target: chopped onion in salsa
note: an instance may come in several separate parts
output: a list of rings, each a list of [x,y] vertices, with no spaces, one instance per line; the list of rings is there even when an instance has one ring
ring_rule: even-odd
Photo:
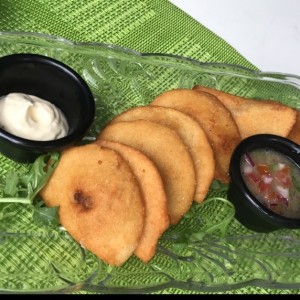
[[[265,206],[276,213],[283,216],[293,218],[300,218],[300,168],[291,159],[279,152],[265,148],[263,149],[256,149],[244,154],[241,161],[241,170],[243,178],[248,188],[253,195],[259,201]]]

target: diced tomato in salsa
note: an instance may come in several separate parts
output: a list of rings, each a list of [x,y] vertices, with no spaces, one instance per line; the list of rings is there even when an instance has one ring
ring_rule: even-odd
[[[276,171],[274,174],[274,178],[281,184],[286,187],[290,187],[292,183],[290,172],[290,169],[287,167],[284,168],[284,169]]]
[[[270,183],[266,183],[263,181],[259,181],[258,183],[258,187],[260,192],[265,193],[271,189],[271,185]]]
[[[299,207],[298,218],[300,218],[300,194],[296,183],[300,181],[300,173],[299,166],[297,169],[295,164],[283,155],[274,151],[263,149],[259,149],[246,154],[243,161],[241,163],[241,170],[246,184],[255,197],[266,206],[278,213],[284,215],[288,214],[292,215],[297,213],[293,212],[285,212],[289,210],[295,210],[295,206],[297,203]]]
[[[253,181],[254,183],[258,183],[260,181],[260,177],[256,174],[252,172],[250,173],[249,174],[248,172],[247,177]]]
[[[260,164],[256,166],[256,168],[259,174],[264,175],[270,174],[270,170],[268,165],[262,164]]]

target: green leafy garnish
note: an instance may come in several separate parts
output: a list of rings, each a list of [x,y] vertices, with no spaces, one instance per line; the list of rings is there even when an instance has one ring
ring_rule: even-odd
[[[36,159],[27,173],[22,175],[12,171],[7,172],[5,178],[5,182],[2,187],[3,191],[3,196],[0,200],[0,203],[19,203],[32,205],[34,210],[33,219],[44,224],[58,224],[58,207],[50,208],[45,207],[43,201],[38,196],[38,194],[48,181],[54,170],[59,160],[59,152],[52,152],[54,153],[45,154],[40,156]]]
[[[40,224],[47,225],[52,225],[57,226],[59,225],[58,212],[58,207],[46,207],[41,199],[39,199],[35,202],[34,206],[33,221]]]
[[[228,185],[224,183],[220,182],[222,181],[216,180],[214,179],[211,184],[211,187],[209,187],[213,190],[224,191],[228,189]]]

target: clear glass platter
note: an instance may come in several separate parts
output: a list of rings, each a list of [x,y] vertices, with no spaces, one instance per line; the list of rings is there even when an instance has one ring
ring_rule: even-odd
[[[43,293],[70,293],[75,292],[116,293],[148,293],[174,288],[192,291],[209,292],[224,291],[243,287],[248,285],[267,288],[282,289],[300,289],[300,230],[280,230],[270,233],[256,233],[246,229],[234,218],[234,209],[226,198],[227,187],[213,182],[206,200],[201,204],[194,203],[190,211],[178,225],[170,227],[160,239],[156,255],[148,264],[144,264],[133,256],[121,267],[111,267],[83,248],[71,238],[69,234],[61,228],[52,228],[32,223],[32,210],[27,206],[20,204],[0,204],[0,292]],[[0,56],[16,53],[35,53],[49,56],[64,62],[80,73],[89,85],[94,95],[97,108],[95,122],[84,139],[91,142],[106,123],[115,115],[130,107],[148,104],[156,96],[166,90],[179,87],[190,88],[197,84],[215,88],[238,95],[252,98],[276,100],[300,110],[300,77],[288,74],[260,72],[237,66],[214,63],[203,63],[186,58],[160,54],[144,54],[111,45],[88,43],[75,43],[60,38],[32,33],[18,33],[0,32]],[[0,175],[2,179],[10,168],[22,173],[28,172],[29,166],[25,164],[18,164],[0,155]]]

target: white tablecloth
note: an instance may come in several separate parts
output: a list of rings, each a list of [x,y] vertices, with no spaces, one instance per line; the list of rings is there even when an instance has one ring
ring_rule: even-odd
[[[173,3],[209,29],[218,35],[226,41],[238,51],[247,59],[262,71],[273,71],[300,75],[300,0],[169,0]]]

